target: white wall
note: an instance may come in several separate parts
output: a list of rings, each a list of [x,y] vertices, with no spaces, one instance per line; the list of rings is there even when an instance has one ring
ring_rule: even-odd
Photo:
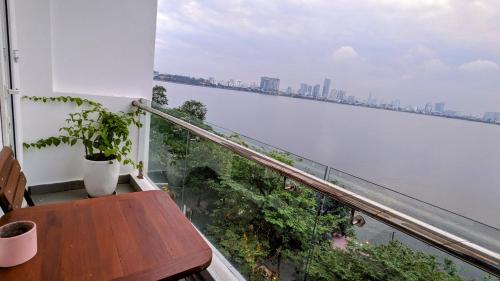
[[[152,79],[154,55],[154,43],[156,23],[156,0],[52,0],[52,54],[54,90],[60,92],[85,93],[132,97],[150,97]]]
[[[151,99],[151,94],[157,1],[151,0],[15,0],[15,24],[20,57],[19,68],[20,91],[22,95],[43,96],[72,95],[96,100],[112,110],[131,110],[130,101],[140,98]],[[83,147],[60,147],[41,150],[24,150],[23,168],[28,178],[28,185],[32,185],[73,180],[82,178],[81,163],[83,155]],[[21,107],[22,131],[16,136],[23,141],[32,141],[59,133],[56,130],[63,125],[66,114],[76,110],[75,106],[55,104],[37,104],[24,100]],[[136,158],[136,154],[139,136],[137,130],[132,130],[135,150],[132,155]],[[122,168],[122,172],[127,172],[130,168]]]

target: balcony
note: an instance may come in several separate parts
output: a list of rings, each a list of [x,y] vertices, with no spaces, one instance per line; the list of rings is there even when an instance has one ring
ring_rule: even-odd
[[[147,176],[159,187],[170,193],[180,208],[221,254],[248,280],[277,277],[283,280],[337,280],[359,280],[376,273],[370,271],[377,267],[376,279],[385,280],[393,278],[405,280],[411,276],[436,280],[460,280],[489,278],[490,274],[498,274],[499,230],[375,184],[214,125],[194,119],[180,112],[155,105],[151,108],[143,103],[133,102],[136,106],[150,112],[149,153]],[[430,261],[433,265],[425,270],[421,268]]]
[[[213,250],[213,263],[203,274],[189,278],[224,280],[228,278],[236,280],[356,280],[371,278],[375,280],[425,278],[436,280],[481,280],[498,274],[498,237],[500,233],[497,229],[468,219],[359,178],[209,123],[198,120],[176,110],[163,108],[144,100],[132,102],[135,108],[147,112],[142,118],[144,128],[139,131],[139,150],[145,152],[145,179],[138,179],[136,170],[121,176],[117,192],[124,193],[158,189],[168,193],[184,214],[209,242]],[[72,181],[31,186],[30,190],[36,205],[51,204],[87,198],[82,181]]]
[[[2,69],[9,69],[9,91],[1,96],[2,129],[3,145],[16,148],[16,156],[26,174],[31,195],[37,206],[88,199],[83,187],[81,165],[83,147],[51,147],[44,150],[23,149],[22,143],[57,134],[67,115],[76,109],[71,104],[32,103],[20,96],[68,96],[95,100],[114,112],[142,109],[146,114],[140,118],[144,127],[131,130],[132,148],[130,155],[137,162],[142,161],[144,178],[138,178],[139,171],[128,166],[121,167],[117,194],[157,190],[166,192],[211,247],[213,260],[207,270],[186,278],[192,280],[486,280],[498,277],[500,273],[500,230],[475,221],[377,184],[218,126],[192,118],[180,112],[150,103],[156,9],[155,1],[112,0],[105,4],[100,1],[77,1],[37,0],[19,2],[10,13],[9,30],[14,29],[17,38],[10,38],[13,46],[2,45],[2,50],[11,48],[12,59],[2,64]],[[8,11],[2,2],[2,17]],[[54,262],[48,258],[44,263]]]

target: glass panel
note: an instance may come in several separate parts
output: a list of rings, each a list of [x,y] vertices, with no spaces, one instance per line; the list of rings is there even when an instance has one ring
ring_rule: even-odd
[[[490,276],[484,272],[420,241],[383,224],[362,214],[365,221],[364,226],[360,228],[356,226],[350,226],[348,232],[338,234],[333,237],[325,237],[319,241],[315,248],[315,255],[311,258],[308,273],[308,280],[450,280],[489,280]]]
[[[479,245],[496,252],[500,252],[500,230],[495,228],[467,218],[400,193],[383,186],[373,183],[335,169],[330,169],[329,176],[329,181],[354,192],[406,214],[439,228]]]
[[[234,132],[230,130],[209,122],[199,120],[177,110],[160,106],[156,103],[152,103],[152,107],[175,117],[179,118],[192,124],[210,131],[220,136],[237,141],[254,150],[266,154],[272,154],[276,153],[286,155],[286,157],[292,160],[292,165],[296,168],[318,177],[324,180],[329,168],[322,164],[295,154],[288,152],[273,146],[259,141],[247,136]]]
[[[214,124],[205,121],[205,124],[209,125],[214,132],[221,136],[228,138],[232,137],[236,137],[245,143],[245,145],[254,150],[266,154],[271,154],[278,153],[284,155],[288,158],[292,160],[292,166],[296,168],[318,177],[324,179],[325,176],[328,170],[327,166],[311,160],[280,149],[268,144],[259,141],[244,135],[239,134]]]
[[[183,189],[186,173],[187,165],[186,158],[188,150],[187,146],[189,135],[188,131],[153,114],[152,113],[150,124],[149,151],[147,176],[160,188],[170,193],[180,207],[184,210],[184,189]]]
[[[313,190],[215,144],[192,135],[188,131],[152,114],[151,119],[149,164],[147,174],[157,185],[169,192],[189,219],[240,272],[247,280],[445,280],[480,279],[488,275],[482,271],[462,262],[437,249],[431,247],[382,223],[356,212],[353,221],[351,209]],[[331,182],[394,208],[441,227],[453,226],[458,217],[460,225],[476,230],[476,223],[432,206],[358,178],[327,167],[211,124],[204,124],[199,126],[322,178],[326,176]],[[447,214],[450,221],[443,222],[433,217],[434,213],[444,218]],[[364,227],[353,226],[352,222],[365,221]],[[172,113],[190,122],[196,122],[181,114]],[[162,109],[170,113],[175,111]]]
[[[313,237],[314,227],[319,204],[319,195],[311,190],[287,179],[277,173],[213,144],[198,138],[191,138],[189,145],[188,169],[185,184],[185,199],[187,214],[195,225],[240,272],[247,280],[264,280],[275,277],[284,280],[302,280]],[[283,161],[291,162],[286,155],[275,152],[267,153]],[[244,140],[232,135],[233,140],[245,144]]]

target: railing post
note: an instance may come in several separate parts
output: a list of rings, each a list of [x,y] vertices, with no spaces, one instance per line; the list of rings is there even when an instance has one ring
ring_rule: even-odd
[[[187,176],[189,165],[189,159],[190,151],[189,147],[190,143],[190,131],[186,129],[186,143],[184,160],[184,164],[182,180],[182,184],[181,201],[183,205],[183,213],[186,214],[185,190],[185,187]]]
[[[330,168],[328,167],[330,166],[326,166],[324,175],[323,179],[326,181],[328,181]]]
[[[144,110],[145,114],[140,116],[140,120],[142,127],[138,129],[138,135],[139,133],[137,156],[137,162],[141,162],[143,163],[142,167],[143,171],[148,171],[149,146],[150,126],[151,114]],[[150,106],[150,102],[141,98],[140,102]]]

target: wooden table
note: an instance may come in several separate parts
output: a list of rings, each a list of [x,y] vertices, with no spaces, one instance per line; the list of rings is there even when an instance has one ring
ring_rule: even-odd
[[[32,220],[37,224],[38,252],[34,258],[23,264],[9,268],[0,268],[0,281],[17,280],[51,280],[175,280],[203,270],[210,264],[212,255],[209,247],[167,194],[161,191],[146,191],[107,197],[75,201],[59,204],[46,205],[14,210],[0,218],[0,225],[17,220]]]

